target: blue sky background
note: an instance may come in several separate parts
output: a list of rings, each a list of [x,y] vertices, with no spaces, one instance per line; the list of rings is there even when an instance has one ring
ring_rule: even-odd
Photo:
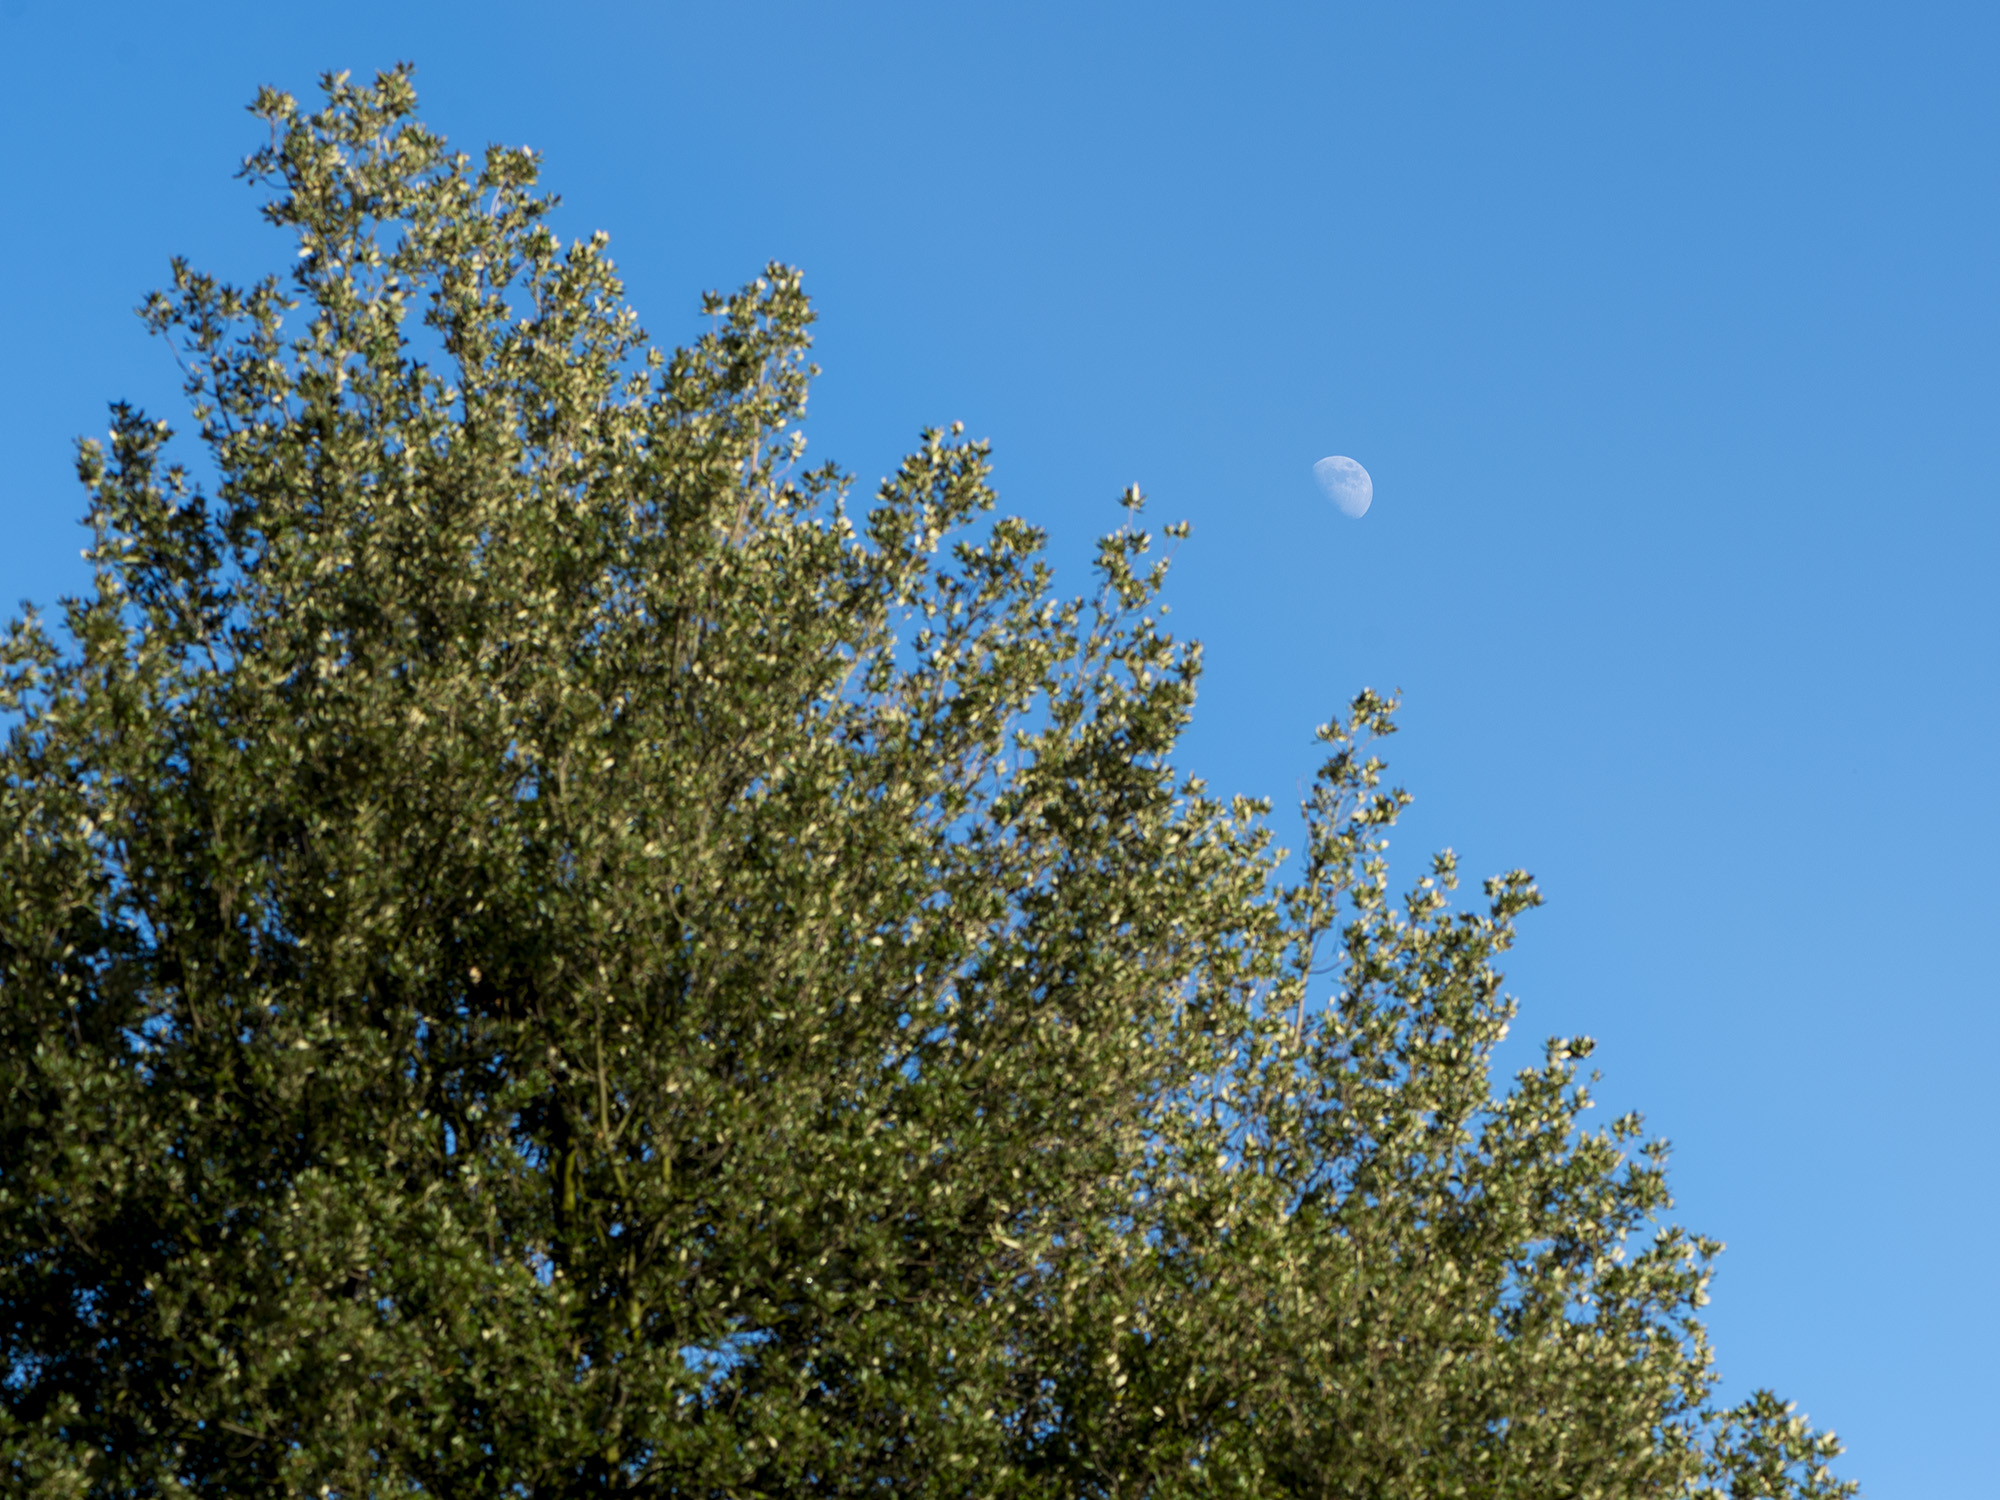
[[[958,419],[995,442],[1004,506],[1045,526],[1069,586],[1125,484],[1141,483],[1159,520],[1192,520],[1171,591],[1180,628],[1207,643],[1209,675],[1183,760],[1218,786],[1293,802],[1314,761],[1310,729],[1363,683],[1406,693],[1392,769],[1419,799],[1397,844],[1412,877],[1425,850],[1452,843],[1473,875],[1525,864],[1548,894],[1509,970],[1527,1049],[1552,1031],[1598,1036],[1605,1113],[1636,1106],[1675,1144],[1680,1217],[1728,1242],[1711,1318],[1729,1391],[1773,1384],[1850,1443],[1845,1469],[1877,1497],[1993,1493],[1995,1103],[1996,559],[2000,11],[1929,5],[1014,5],[144,5],[0,0],[0,327],[0,600],[48,599],[82,581],[70,447],[121,396],[178,417],[177,372],[129,313],[177,253],[236,278],[279,265],[285,251],[232,171],[258,134],[241,107],[265,81],[308,96],[319,71],[416,61],[425,117],[468,149],[496,140],[543,151],[566,236],[604,227],[649,330],[671,342],[693,334],[700,290],[741,284],[773,256],[801,265],[822,312],[812,445],[872,486],[923,425]],[[1371,468],[1377,500],[1363,522],[1344,522],[1312,488],[1310,463],[1338,451]]]

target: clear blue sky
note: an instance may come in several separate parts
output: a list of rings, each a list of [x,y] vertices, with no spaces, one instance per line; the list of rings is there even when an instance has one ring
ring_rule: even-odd
[[[1995,1196],[1996,626],[2000,14],[1990,7],[1696,4],[1532,6],[534,4],[89,6],[0,0],[0,327],[0,599],[47,598],[81,581],[69,445],[120,395],[178,415],[174,366],[129,313],[175,254],[245,277],[283,257],[232,169],[257,138],[241,107],[261,82],[309,94],[318,71],[416,61],[426,117],[463,145],[529,144],[543,152],[566,234],[604,227],[649,329],[686,338],[701,288],[736,286],[774,256],[802,265],[823,313],[813,447],[873,483],[922,425],[958,419],[995,442],[1004,504],[1049,528],[1068,583],[1128,482],[1195,527],[1172,588],[1180,627],[1208,643],[1209,677],[1184,759],[1220,787],[1295,801],[1316,722],[1363,683],[1406,692],[1394,770],[1419,798],[1398,851],[1455,844],[1472,874],[1525,864],[1548,893],[1510,970],[1527,1034],[1594,1033],[1607,1108],[1639,1107],[1674,1144],[1681,1217],[1728,1242],[1711,1320],[1730,1390],[1771,1383],[1849,1441],[1846,1469],[1878,1497],[1994,1494]],[[1371,468],[1377,499],[1365,521],[1346,523],[1313,490],[1310,463],[1338,451]]]

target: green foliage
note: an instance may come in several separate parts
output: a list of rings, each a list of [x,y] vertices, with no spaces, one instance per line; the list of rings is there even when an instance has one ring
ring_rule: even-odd
[[[801,467],[810,307],[785,267],[708,306],[710,333],[664,357],[626,312],[602,239],[559,245],[525,150],[461,157],[418,124],[401,70],[362,88],[333,77],[320,113],[262,94],[272,142],[247,163],[299,250],[289,281],[230,288],[182,266],[144,315],[181,350],[211,484],[167,463],[167,428],[121,406],[108,445],[83,444],[96,582],[54,633],[29,617],[6,640],[0,830],[0,1290],[5,1344],[0,1439],[13,1488],[47,1494],[1273,1496],[1847,1496],[1823,1465],[1838,1450],[1768,1396],[1720,1413],[1698,1312],[1714,1244],[1666,1228],[1662,1153],[1630,1118],[1585,1131],[1581,1039],[1494,1091],[1488,1062],[1514,1013],[1493,964],[1537,893],[1519,872],[1488,883],[1482,910],[1454,910],[1449,856],[1398,904],[1381,850],[1400,808],[1366,742],[1391,730],[1392,704],[1368,694],[1328,728],[1300,884],[1284,888],[1256,805],[1219,802],[1168,759],[1192,705],[1198,656],[1164,634],[1139,495],[1100,550],[1095,598],[1055,599],[1034,528],[993,520],[984,446],[934,431],[855,520],[836,471]]]

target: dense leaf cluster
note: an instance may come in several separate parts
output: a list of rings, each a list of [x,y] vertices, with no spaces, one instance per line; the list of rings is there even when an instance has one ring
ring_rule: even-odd
[[[26,618],[6,638],[0,860],[0,1468],[13,1490],[60,1495],[768,1495],[1553,1497],[1846,1495],[1823,1465],[1838,1449],[1769,1397],[1719,1413],[1698,1311],[1713,1245],[1666,1228],[1662,1157],[1630,1119],[1586,1132],[1578,1039],[1495,1092],[1487,1064],[1513,1013],[1493,965],[1536,893],[1519,873],[1489,883],[1483,910],[1455,911],[1448,857],[1401,902],[1389,896],[1382,837],[1403,804],[1366,750],[1393,706],[1368,694],[1328,728],[1299,885],[1285,887],[1254,805],[1219,802],[1169,763],[1193,700],[1197,654],[1164,633],[1138,495],[1101,549],[1095,597],[1056,599],[1032,527],[990,521],[983,446],[933,432],[857,518],[834,471],[801,466],[810,307],[785,267],[708,306],[712,331],[672,356],[645,343],[598,239],[559,244],[525,150],[464,158],[416,122],[407,73],[330,80],[320,113],[263,94],[272,141],[247,164],[298,249],[291,276],[233,289],[182,266],[145,315],[182,353],[211,483],[168,464],[166,427],[120,407],[108,445],[83,445],[96,581],[56,632]]]

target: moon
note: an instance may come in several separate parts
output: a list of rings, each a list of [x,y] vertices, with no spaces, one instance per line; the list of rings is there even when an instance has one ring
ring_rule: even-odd
[[[1323,458],[1314,464],[1313,471],[1318,484],[1340,512],[1350,519],[1358,520],[1367,512],[1372,502],[1373,492],[1372,479],[1364,467],[1349,457],[1335,455]]]

